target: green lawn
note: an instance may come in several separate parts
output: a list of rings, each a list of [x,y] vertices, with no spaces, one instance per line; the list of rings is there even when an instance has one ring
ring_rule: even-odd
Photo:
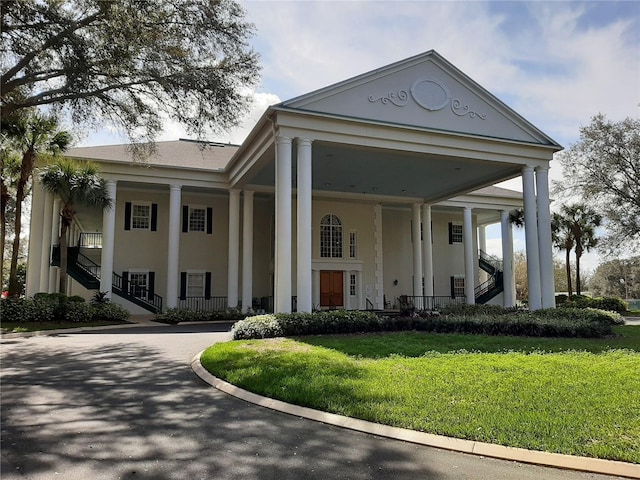
[[[125,324],[130,322],[106,321],[76,322],[7,322],[3,321],[0,325],[0,330],[4,333],[15,333],[40,331],[75,328],[86,327],[95,327],[112,325]]]
[[[604,339],[558,339],[427,334],[410,332],[339,336],[325,336],[232,342],[213,345],[203,354],[202,363],[213,374],[243,388],[296,404],[381,423],[455,437],[546,451],[611,459],[640,463],[640,326],[616,327],[616,337]]]

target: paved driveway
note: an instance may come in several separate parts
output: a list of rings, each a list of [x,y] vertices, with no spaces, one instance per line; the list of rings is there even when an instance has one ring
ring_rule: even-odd
[[[228,338],[223,326],[208,325],[180,326],[161,325],[40,337],[2,339],[1,352],[1,475],[3,480],[24,479],[94,480],[99,479],[323,479],[439,479],[603,479],[610,477],[544,468],[444,451],[349,431],[282,414],[249,404],[217,391],[202,383],[190,370],[189,363],[194,354],[211,344]]]

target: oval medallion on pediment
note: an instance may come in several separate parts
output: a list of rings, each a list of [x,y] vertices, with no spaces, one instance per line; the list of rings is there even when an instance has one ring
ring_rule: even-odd
[[[410,90],[413,98],[418,105],[430,111],[435,111],[440,110],[448,105],[451,98],[449,92],[445,86],[434,80],[424,79],[418,79],[412,86]]]

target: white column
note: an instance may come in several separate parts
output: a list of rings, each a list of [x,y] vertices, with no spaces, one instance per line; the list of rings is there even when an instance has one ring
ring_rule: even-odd
[[[52,240],[52,217],[51,215],[53,203],[53,195],[46,191],[45,196],[43,222],[43,227],[41,251],[40,274],[38,292],[48,292],[50,259]]]
[[[515,306],[515,298],[514,294],[515,286],[515,280],[513,266],[513,235],[512,227],[509,221],[509,212],[504,209],[501,213],[501,227],[502,247],[503,269],[503,302],[505,307],[511,307]]]
[[[101,261],[100,276],[100,291],[107,292],[107,298],[112,298],[112,284],[114,260],[115,236],[116,212],[116,198],[117,184],[115,180],[107,180],[105,183],[108,198],[110,198],[112,203],[111,207],[103,210],[102,239]]]
[[[252,307],[253,263],[253,209],[254,191],[244,191],[243,216],[243,234],[242,273],[242,308],[245,313]]]
[[[39,291],[41,267],[42,258],[41,253],[42,249],[41,242],[44,235],[43,227],[45,212],[45,192],[40,182],[34,179],[31,207],[31,213],[30,230],[28,248],[28,255],[26,285],[26,296],[32,296]],[[20,235],[20,232],[15,232],[16,235]]]
[[[540,269],[538,239],[536,203],[534,184],[534,169],[530,166],[524,166],[522,172],[524,204],[525,228],[526,253],[527,261],[527,272],[529,299],[529,306],[530,310],[537,310],[542,307],[541,296]]]
[[[482,225],[478,227],[478,249],[485,253],[486,253],[486,225]],[[488,273],[481,269],[479,272],[480,280],[481,283],[488,280]]]
[[[239,301],[238,289],[239,273],[239,266],[240,238],[239,234],[240,222],[240,190],[230,189],[229,206],[229,226],[228,249],[228,266],[227,301],[229,308],[237,308]]]
[[[538,239],[540,270],[542,308],[555,308],[555,287],[554,282],[551,222],[549,202],[548,167],[536,167],[537,206],[538,216]]]
[[[431,205],[423,205],[422,210],[423,240],[423,261],[424,265],[423,269],[424,283],[424,296],[434,296],[433,281],[433,268],[432,237],[431,214]]]
[[[297,143],[297,312],[312,312],[312,307],[312,190],[312,153],[311,140],[298,138]]]
[[[167,277],[166,308],[176,308],[178,304],[179,259],[180,226],[181,194],[181,185],[170,185],[169,216],[169,224]]]
[[[384,284],[383,251],[383,232],[382,205],[377,203],[374,207],[374,244],[375,260],[375,303],[376,309],[384,310]]]
[[[362,272],[361,270],[356,272],[357,292],[358,297],[357,302],[357,307],[359,310],[363,310],[365,308],[364,304],[363,291],[363,277]]]
[[[52,221],[51,228],[51,234],[52,244],[59,244],[60,226],[60,207],[61,201],[59,198],[55,198],[53,202],[52,211],[50,212]],[[54,293],[58,291],[59,279],[59,267],[51,267],[49,270],[49,280],[48,293]]]
[[[312,275],[313,300],[313,305],[319,308],[320,302],[320,270],[313,270]]]
[[[276,142],[275,217],[276,228],[275,235],[275,289],[274,308],[276,313],[286,313],[291,312],[291,294],[292,290],[291,279],[292,257],[291,253],[292,235],[292,188],[291,184],[292,178],[291,139],[287,137],[277,137]]]
[[[413,265],[413,296],[422,297],[423,293],[422,285],[423,271],[422,246],[421,241],[421,204],[415,202],[412,206],[412,225]],[[415,306],[419,309],[423,309],[422,298],[420,298]]]
[[[475,272],[474,265],[473,242],[472,209],[469,206],[464,208],[463,223],[464,260],[465,270],[465,292],[466,302],[469,304],[475,304]]]

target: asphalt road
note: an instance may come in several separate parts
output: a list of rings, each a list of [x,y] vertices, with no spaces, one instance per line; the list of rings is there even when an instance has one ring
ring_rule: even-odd
[[[201,382],[191,371],[189,363],[195,354],[211,344],[229,338],[223,325],[168,326],[160,325],[24,338],[1,338],[1,476],[3,480],[24,479],[96,480],[101,479],[253,479],[270,480],[309,479],[478,480],[555,479],[562,480],[589,479],[600,480],[617,478],[521,464],[434,449],[333,427],[268,410],[226,395]]]

